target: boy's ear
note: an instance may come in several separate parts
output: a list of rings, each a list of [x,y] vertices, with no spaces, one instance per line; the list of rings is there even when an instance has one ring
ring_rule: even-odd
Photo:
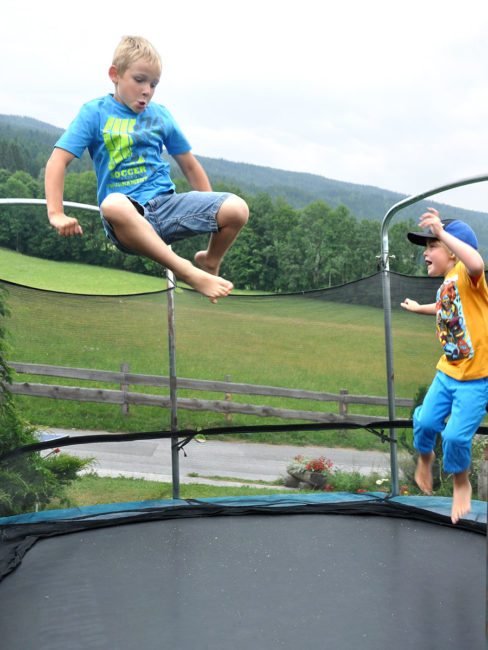
[[[108,72],[109,76],[109,77],[114,84],[118,82],[118,71],[116,67],[117,66],[111,65]]]

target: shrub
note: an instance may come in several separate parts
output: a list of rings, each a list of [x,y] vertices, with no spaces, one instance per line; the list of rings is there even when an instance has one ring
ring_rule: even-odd
[[[76,479],[78,471],[89,464],[91,460],[83,460],[64,454],[59,456],[51,455],[44,457],[35,452],[17,456],[0,463],[0,516],[7,516],[44,507],[54,498],[66,503],[65,488],[72,481]],[[11,373],[5,360],[6,350],[4,321],[8,314],[5,304],[4,294],[0,291],[0,456],[18,447],[37,442],[34,427],[23,421],[15,408],[9,388],[11,381]]]

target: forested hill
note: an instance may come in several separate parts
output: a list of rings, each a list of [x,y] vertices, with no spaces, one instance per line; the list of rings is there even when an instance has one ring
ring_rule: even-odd
[[[243,191],[254,195],[264,191],[273,198],[281,197],[294,208],[302,208],[317,200],[323,200],[332,207],[344,204],[357,219],[381,220],[389,208],[407,196],[376,187],[339,181],[312,174],[286,171],[267,167],[200,156],[195,152],[205,168],[213,184],[223,183],[234,185]],[[0,167],[11,170],[22,169],[37,177],[41,171],[62,129],[29,117],[0,115]],[[463,218],[476,229],[485,231],[488,214],[444,205],[429,201],[429,205],[440,206],[443,216]],[[91,169],[91,162],[86,154],[81,161],[77,161],[69,168],[77,172]],[[416,218],[422,206],[417,205],[402,212],[401,217]],[[180,171],[173,168],[174,177],[178,177]]]
[[[314,174],[287,171],[255,165],[199,156],[200,160],[214,183],[220,180],[233,182],[245,191],[254,194],[263,191],[274,197],[282,197],[295,208],[301,208],[319,199],[324,201],[333,207],[345,204],[357,218],[380,219],[392,205],[406,196],[375,187],[334,180]]]
[[[36,178],[45,165],[55,143],[62,133],[62,129],[29,117],[6,115],[0,115],[0,169],[6,169],[10,171],[24,170]],[[93,169],[88,154],[84,154],[82,161],[75,161],[72,166],[72,170],[78,172]]]

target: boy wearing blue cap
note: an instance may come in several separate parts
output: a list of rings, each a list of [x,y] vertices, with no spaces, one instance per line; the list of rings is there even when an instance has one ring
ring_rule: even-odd
[[[422,304],[408,298],[400,304],[404,309],[417,313],[435,315],[437,335],[444,351],[437,365],[437,372],[422,404],[414,411],[414,445],[419,453],[415,479],[420,489],[428,495],[432,492],[432,465],[435,459],[434,448],[437,435],[442,434],[444,470],[453,474],[453,499],[451,517],[453,524],[470,511],[472,490],[469,478],[472,439],[485,415],[488,398],[488,289],[485,277],[484,262],[478,251],[477,237],[469,225],[459,220],[442,220],[437,210],[430,208],[421,216],[419,224],[424,232],[407,234],[412,243],[425,246],[424,257],[429,277],[444,276],[444,280],[438,291],[435,304]]]

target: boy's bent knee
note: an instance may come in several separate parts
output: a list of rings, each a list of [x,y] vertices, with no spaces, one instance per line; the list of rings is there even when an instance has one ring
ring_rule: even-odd
[[[120,193],[111,193],[103,200],[100,206],[101,211],[104,217],[109,220],[114,216],[117,216],[121,210],[125,210],[129,208],[135,209],[127,195]]]
[[[231,194],[222,204],[217,215],[217,220],[220,226],[231,222],[235,225],[244,226],[247,222],[249,218],[249,208],[246,202],[237,195]]]
[[[418,406],[413,415],[413,420],[414,428],[413,430],[414,446],[416,450],[422,453],[430,453],[434,448],[437,436],[442,427],[439,427],[439,423],[433,420],[422,410],[422,406]]]
[[[437,417],[436,418],[436,414],[430,411],[423,409],[422,405],[417,407],[414,413],[413,417],[414,427],[417,429],[426,431],[430,433],[438,433],[444,428],[440,424]]]

